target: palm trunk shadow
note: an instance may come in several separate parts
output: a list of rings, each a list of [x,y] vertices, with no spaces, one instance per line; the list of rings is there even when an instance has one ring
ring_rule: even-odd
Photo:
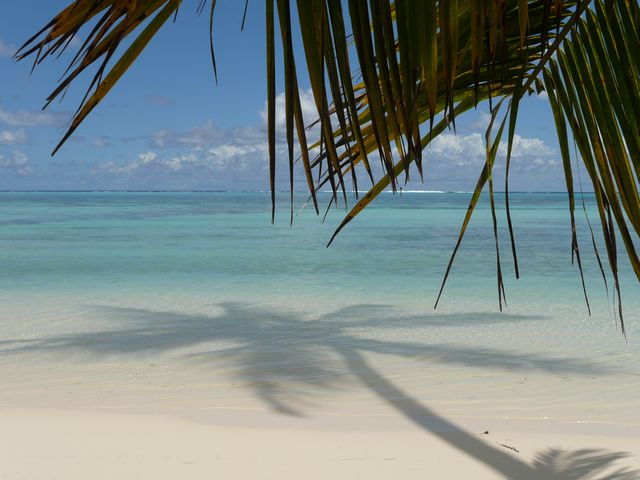
[[[589,479],[630,480],[640,480],[640,470],[623,467],[614,470],[613,466],[616,461],[629,456],[629,453],[608,451],[601,449],[585,449],[572,451],[550,448],[536,455],[532,465],[485,443],[436,413],[410,396],[369,365],[360,351],[355,348],[334,348],[341,355],[350,371],[370,390],[416,425],[457,449],[483,463],[508,479],[527,480],[585,480]]]
[[[337,350],[344,359],[347,366],[364,385],[418,426],[438,437],[445,442],[487,465],[507,478],[517,478],[523,480],[540,479],[532,467],[528,464],[484,443],[456,425],[440,416],[414,399],[371,367],[359,351],[351,349],[341,349]]]

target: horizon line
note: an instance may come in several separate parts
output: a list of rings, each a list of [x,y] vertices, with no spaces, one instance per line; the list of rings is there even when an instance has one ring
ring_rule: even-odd
[[[270,190],[255,190],[233,189],[229,190],[205,189],[0,189],[0,193],[266,193],[270,193]],[[472,191],[442,190],[399,190],[395,192],[391,190],[385,190],[380,193],[389,193],[398,195],[419,193],[420,194],[472,194]],[[566,191],[548,190],[511,190],[509,194],[566,194]],[[290,190],[276,190],[276,193],[290,194]],[[294,191],[293,194],[303,194],[308,195],[309,191]],[[358,194],[366,194],[367,190],[358,190]],[[331,191],[321,191],[316,193],[331,194]],[[503,194],[506,192],[497,190],[495,193]],[[594,193],[593,190],[581,192],[584,193]],[[345,193],[356,193],[353,189]]]

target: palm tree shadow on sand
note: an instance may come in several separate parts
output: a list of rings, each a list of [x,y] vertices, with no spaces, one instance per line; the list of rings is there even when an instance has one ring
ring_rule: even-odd
[[[346,387],[355,379],[396,411],[424,430],[429,432],[509,479],[585,480],[590,479],[640,479],[640,471],[623,468],[615,469],[614,463],[629,455],[622,452],[612,452],[602,449],[587,449],[572,451],[549,449],[539,453],[531,464],[502,449],[494,447],[439,415],[384,376],[367,361],[365,354],[384,354],[420,362],[459,365],[510,371],[544,371],[557,374],[602,375],[610,373],[601,367],[579,359],[533,355],[523,355],[510,351],[445,344],[394,341],[386,339],[385,335],[361,336],[361,332],[383,332],[387,329],[476,325],[480,323],[540,321],[545,318],[504,314],[497,316],[485,313],[412,316],[399,316],[389,307],[378,305],[354,305],[307,321],[296,314],[226,302],[219,305],[221,313],[214,316],[111,307],[93,307],[124,328],[29,340],[11,340],[0,342],[0,354],[5,356],[38,351],[53,351],[109,355],[157,355],[170,352],[186,361],[210,367],[220,364],[231,365],[235,376],[251,388],[256,396],[272,409],[282,414],[301,416],[313,393]]]

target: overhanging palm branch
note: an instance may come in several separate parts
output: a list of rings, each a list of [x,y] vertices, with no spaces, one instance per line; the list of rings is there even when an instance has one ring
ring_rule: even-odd
[[[507,217],[516,277],[519,273],[509,208],[508,179],[519,101],[534,90],[546,90],[554,113],[562,155],[571,212],[572,252],[583,275],[574,216],[575,205],[569,140],[572,136],[595,191],[609,267],[620,306],[616,236],[620,235],[636,275],[640,281],[640,263],[633,245],[640,235],[640,203],[637,186],[640,172],[640,136],[636,122],[640,114],[640,9],[637,0],[395,0],[296,0],[266,0],[268,133],[271,191],[275,215],[276,132],[275,127],[276,73],[276,36],[280,36],[284,68],[287,156],[292,193],[295,168],[302,168],[314,207],[319,212],[317,191],[329,187],[333,193],[330,205],[347,196],[347,190],[362,190],[362,172],[371,185],[336,229],[336,234],[381,192],[389,187],[395,190],[413,174],[424,175],[422,157],[425,146],[446,129],[454,128],[457,115],[488,101],[493,115],[486,133],[486,158],[444,277],[443,286],[482,190],[488,188],[495,240],[499,304],[504,300],[492,173],[503,132],[507,133],[506,179],[505,184]],[[75,0],[21,47],[16,58],[35,57],[34,66],[50,56],[61,53],[83,26],[90,30],[48,103],[59,97],[84,70],[95,69],[94,76],[68,130],[54,150],[54,154],[121,77],[161,27],[178,12],[182,0]],[[317,112],[320,134],[319,141],[309,146],[302,111],[291,24],[298,17],[306,65]],[[213,31],[215,1],[200,0],[199,11],[209,5],[210,27]],[[382,176],[376,179],[372,163],[381,162]],[[120,56],[115,55],[125,39],[131,42]]]

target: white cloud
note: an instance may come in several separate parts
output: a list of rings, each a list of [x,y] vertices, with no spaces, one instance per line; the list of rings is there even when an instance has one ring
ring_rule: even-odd
[[[93,173],[126,174],[146,173],[152,170],[156,172],[176,172],[194,165],[202,165],[201,159],[194,153],[164,157],[153,151],[149,151],[138,154],[134,160],[124,163],[108,162],[97,167]]]
[[[431,158],[435,158],[439,161],[447,161],[459,166],[472,165],[481,165],[485,157],[485,146],[483,137],[478,133],[474,133],[467,135],[458,135],[451,133],[442,133],[433,139],[425,152]]]
[[[268,149],[264,125],[248,128],[223,129],[208,121],[183,133],[167,131],[156,132],[151,139],[152,151],[143,153],[133,160],[122,164],[110,164],[107,169],[111,174],[126,173],[132,175],[163,175],[165,179],[178,174],[185,180],[190,175],[230,182],[225,188],[236,185],[246,188],[256,188],[257,181],[262,188],[268,179]],[[474,182],[480,172],[485,161],[486,152],[484,134],[475,132],[464,135],[445,132],[434,139],[424,153],[424,161],[427,185],[420,183],[417,176],[413,174],[411,188],[434,188],[438,184],[446,184],[445,189],[464,189]],[[556,153],[540,139],[523,137],[516,135],[514,139],[512,171],[515,177],[520,172],[534,175],[538,172],[547,173],[558,166]],[[287,152],[286,144],[280,135],[276,150],[278,161],[277,181],[285,188],[288,181]],[[506,154],[506,141],[500,145],[495,171],[498,177],[504,170],[504,158]],[[375,151],[370,158],[375,177],[380,178],[382,171]],[[296,170],[296,183],[301,189],[305,182],[303,170],[298,166]],[[359,177],[364,179],[365,171],[358,169]],[[250,177],[242,174],[250,171],[258,173]],[[313,109],[307,96],[307,109]],[[281,128],[284,117],[280,116],[278,121]],[[173,149],[179,152],[167,154]],[[186,153],[179,151],[186,149]]]
[[[13,145],[25,143],[27,139],[26,131],[22,128],[14,131],[10,131],[6,130],[4,131],[0,131],[0,145]]]
[[[309,125],[316,121],[318,117],[315,101],[311,90],[300,91],[300,103],[305,125]],[[279,131],[284,132],[286,127],[286,115],[285,94],[281,92],[276,98],[275,119],[276,117],[276,130]],[[266,126],[268,121],[267,112],[267,105],[265,101],[265,105],[263,109],[260,113],[264,125]]]
[[[9,44],[3,41],[3,40],[0,36],[0,57],[8,57],[8,58],[12,57],[16,50],[16,48],[13,44]]]
[[[199,158],[195,154],[191,153],[191,154],[180,155],[161,160],[161,164],[171,171],[179,171],[190,166],[195,165],[199,163]]]
[[[420,189],[425,188],[447,190],[469,190],[473,188],[486,159],[486,148],[484,134],[476,132],[468,135],[456,135],[452,133],[444,133],[435,138],[424,153],[425,177],[426,183],[413,182],[411,187]],[[558,153],[541,139],[516,135],[514,137],[510,175],[512,187],[518,189],[537,190],[535,189],[551,190],[558,189],[563,178]],[[494,178],[499,185],[504,179],[507,142],[503,140],[500,144],[494,170]]]
[[[479,110],[476,120],[471,123],[467,126],[468,129],[474,131],[485,131],[489,124],[491,119],[491,114],[483,110]]]
[[[254,127],[221,128],[209,120],[184,132],[176,132],[169,130],[162,130],[152,133],[150,141],[150,146],[155,149],[176,148],[187,148],[193,151],[204,151],[219,158],[232,156],[236,157],[246,154],[267,153],[267,137],[266,130],[267,116],[266,104],[264,109],[259,112],[262,122]],[[286,118],[285,113],[285,97],[283,92],[276,97],[276,124],[277,140],[280,144],[285,141]],[[301,107],[306,126],[318,119],[311,90],[301,91]],[[307,130],[307,139],[310,144],[318,138],[319,126],[317,125]]]
[[[537,138],[528,138],[522,137],[516,134],[514,136],[512,154],[512,158],[525,157],[549,157],[554,155],[554,151],[550,148],[541,140]],[[501,141],[498,154],[506,157],[508,144],[504,141]]]
[[[195,175],[220,179],[225,178],[234,185],[244,185],[240,188],[255,188],[257,181],[262,189],[268,181],[268,152],[266,106],[259,114],[262,121],[253,127],[221,128],[209,120],[182,133],[164,129],[153,133],[150,140],[150,145],[156,156],[151,162],[144,163],[140,155],[134,160],[124,163],[112,163],[107,166],[110,173],[127,173],[138,176],[141,172],[170,175]],[[285,95],[281,94],[276,97],[276,122],[277,136],[276,153],[279,160],[277,180],[288,182],[287,151],[285,139]],[[306,125],[312,122],[317,118],[314,100],[311,91],[302,91],[301,96],[301,106]],[[307,138],[309,142],[318,137],[319,125],[307,130]],[[296,168],[297,183],[305,175],[300,169]],[[178,154],[167,154],[166,150],[178,150]],[[249,177],[245,174],[250,171],[258,173]],[[180,152],[186,149],[187,153]],[[297,147],[294,153],[298,153]]]
[[[106,175],[122,184],[142,187],[164,185],[169,188],[267,189],[269,164],[266,131],[266,111],[259,112],[262,121],[253,127],[223,128],[209,121],[182,132],[167,130],[155,132],[149,140],[150,148],[127,161],[114,161],[96,166],[94,175]],[[457,134],[448,131],[435,137],[424,153],[425,184],[421,183],[412,167],[411,181],[407,188],[460,190],[472,188],[485,161],[486,152],[484,130],[489,117],[480,113],[476,127],[467,134]],[[514,139],[512,170],[513,178],[520,176],[527,188],[538,178],[562,179],[557,153],[539,138],[529,138],[516,135]],[[285,119],[284,110],[284,94],[277,96],[276,120],[278,131],[276,150],[278,172],[276,176],[277,188],[288,188],[287,146],[284,140]],[[306,123],[315,119],[315,106],[311,92],[302,92],[302,106]],[[494,171],[498,182],[504,174],[504,159],[506,155],[506,142],[502,141]],[[297,164],[295,171],[295,188],[306,188],[303,169]],[[381,178],[382,168],[375,152],[370,157],[375,178]],[[364,168],[357,168],[361,188],[366,185]],[[542,184],[549,185],[545,179]]]
[[[248,168],[255,161],[261,161],[266,164],[263,160],[267,158],[268,152],[268,147],[266,143],[256,143],[258,144],[241,146],[230,144],[224,144],[213,147],[209,149],[205,158],[206,162],[209,166],[218,167],[228,166],[244,168]]]
[[[169,146],[169,141],[173,134],[167,130],[155,132],[151,135],[150,145],[156,148],[165,148]]]
[[[484,136],[479,133],[474,133],[467,135],[460,135],[444,133],[436,137],[427,148],[425,153],[443,161],[450,161],[458,165],[482,165],[486,157],[486,148]],[[513,141],[512,158],[548,158],[554,156],[554,151],[538,138],[530,138],[522,137],[516,134]],[[508,144],[503,140],[500,144],[498,151],[498,157],[506,157]]]
[[[150,151],[144,153],[140,153],[135,160],[122,164],[110,161],[99,167],[99,170],[102,170],[108,173],[113,173],[117,174],[122,173],[131,173],[147,165],[152,164],[157,157],[157,153]]]
[[[151,163],[157,158],[157,154],[155,152],[149,151],[148,152],[139,154],[138,157],[138,161],[141,165],[145,165]]]
[[[49,126],[62,126],[68,121],[69,115],[66,113],[60,112],[28,111],[23,110],[17,111],[9,111],[0,107],[0,122],[11,126],[20,127]]]
[[[29,164],[29,160],[28,156],[23,153],[19,151],[14,151],[10,156],[0,155],[0,169],[12,171],[20,175],[27,175],[32,172],[32,170]]]

